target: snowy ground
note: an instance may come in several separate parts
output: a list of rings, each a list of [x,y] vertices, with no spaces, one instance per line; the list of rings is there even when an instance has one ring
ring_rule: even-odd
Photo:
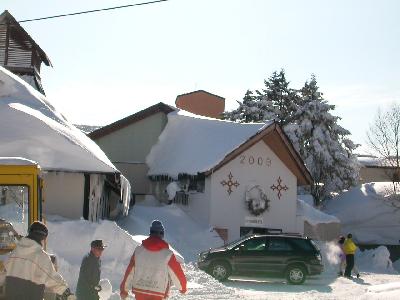
[[[148,228],[151,221],[156,218],[162,220],[166,229],[166,239],[176,250],[178,256],[183,256],[185,260],[184,267],[188,280],[188,293],[181,296],[176,289],[172,288],[170,299],[295,299],[400,299],[400,275],[394,269],[388,257],[388,252],[385,247],[357,254],[356,259],[362,278],[351,280],[336,277],[337,249],[334,244],[320,243],[322,253],[325,264],[325,270],[323,274],[309,279],[302,286],[294,286],[286,284],[282,279],[268,279],[232,278],[226,282],[221,283],[196,268],[195,263],[197,253],[221,243],[215,232],[196,223],[181,210],[174,206],[159,206],[150,201],[143,205],[136,205],[130,212],[129,216],[121,220],[118,225],[110,221],[103,221],[99,223],[91,223],[82,220],[76,221],[70,221],[52,216],[48,222],[50,230],[50,236],[48,249],[57,255],[61,272],[74,290],[75,288],[81,259],[89,249],[89,244],[92,239],[101,238],[109,245],[104,252],[102,259],[102,274],[104,291],[101,299],[119,300],[118,291],[119,285],[130,257],[134,249],[148,233]]]

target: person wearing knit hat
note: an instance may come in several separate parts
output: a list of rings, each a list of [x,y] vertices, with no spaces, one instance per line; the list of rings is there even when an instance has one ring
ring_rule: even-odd
[[[106,246],[102,240],[98,239],[94,240],[90,243],[90,251],[82,260],[77,284],[76,293],[78,300],[98,300],[99,296],[98,294],[101,290],[100,282],[101,270],[101,256]]]
[[[136,247],[126,271],[122,282],[120,286],[120,295],[122,299],[127,299],[129,290],[133,292],[136,300],[160,300],[168,298],[170,284],[175,285],[179,289],[181,293],[186,293],[187,280],[180,264],[177,260],[173,252],[169,248],[169,244],[163,240],[165,231],[164,226],[160,220],[153,220],[150,226],[150,235],[147,239],[143,240],[141,245]]]
[[[5,289],[6,295],[5,299],[12,300],[43,300],[45,289],[62,297],[62,299],[75,300],[76,298],[70,291],[65,280],[62,277],[55,269],[50,257],[43,249],[45,243],[48,236],[48,230],[46,224],[36,221],[30,225],[27,236],[21,238],[16,247],[7,259],[5,263],[6,274]]]

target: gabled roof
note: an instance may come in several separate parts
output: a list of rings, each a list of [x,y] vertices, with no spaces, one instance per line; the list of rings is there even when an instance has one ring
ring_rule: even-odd
[[[195,91],[183,94],[177,96],[175,102],[176,103],[178,99],[179,98],[183,96],[186,96],[197,93],[204,93],[210,95],[214,97],[216,97],[222,100],[224,100],[226,99],[222,97],[211,93],[203,90],[198,90],[196,91]]]
[[[176,109],[171,106],[170,106],[161,102],[138,112],[122,119],[110,124],[93,131],[87,135],[94,140],[100,138],[125,127],[137,122],[157,113],[162,112],[168,114]]]
[[[89,138],[62,116],[50,103],[45,97],[16,75],[0,66],[0,157],[22,157],[37,162],[44,171],[58,171],[86,173],[120,173],[101,149]]]
[[[175,179],[181,174],[194,175],[201,173],[208,175],[217,170],[226,164],[259,141],[263,140],[296,176],[300,185],[307,185],[312,183],[312,177],[305,166],[302,160],[290,142],[277,123],[270,121],[266,123],[239,123],[198,116],[181,110],[168,114],[168,122],[157,143],[153,147],[146,159],[149,169],[148,176],[165,175]]]
[[[369,168],[377,168],[388,169],[395,168],[396,162],[395,164],[396,159],[394,156],[393,159],[382,158],[372,155],[358,155],[357,158],[358,162],[362,167]]]
[[[48,56],[47,55],[39,46],[33,39],[16,20],[6,9],[0,16],[0,25],[5,25],[9,23],[17,27],[23,38],[28,40],[31,43],[33,48],[38,51],[40,57],[43,62],[48,66],[52,66],[51,62]]]

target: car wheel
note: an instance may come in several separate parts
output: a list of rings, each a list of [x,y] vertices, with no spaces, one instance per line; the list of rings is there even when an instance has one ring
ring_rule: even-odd
[[[289,266],[286,272],[286,278],[288,283],[293,284],[303,284],[306,278],[306,273],[305,268],[299,265],[291,265],[293,266]]]
[[[212,271],[210,273],[213,277],[219,281],[224,281],[229,277],[231,273],[231,269],[228,263],[224,262],[216,262],[214,263],[213,263],[210,271]]]

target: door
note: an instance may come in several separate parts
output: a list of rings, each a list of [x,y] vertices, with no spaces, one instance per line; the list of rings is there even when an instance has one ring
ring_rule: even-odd
[[[287,266],[288,261],[293,254],[293,249],[292,245],[288,242],[286,238],[282,237],[275,237],[273,236],[268,238],[266,247],[265,264],[265,270],[267,273],[278,274],[282,274],[285,270]]]
[[[243,242],[234,248],[233,251],[234,253],[232,257],[233,265],[234,269],[239,273],[252,275],[261,273],[264,270],[266,261],[265,262],[266,237],[252,237]]]

